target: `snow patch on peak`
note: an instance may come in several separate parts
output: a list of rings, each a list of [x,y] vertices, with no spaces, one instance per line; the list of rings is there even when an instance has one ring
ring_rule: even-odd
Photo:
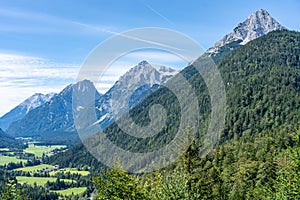
[[[26,114],[31,110],[40,106],[49,101],[55,94],[56,93],[50,93],[45,95],[40,93],[37,93],[28,98],[19,105],[21,107],[26,110]]]

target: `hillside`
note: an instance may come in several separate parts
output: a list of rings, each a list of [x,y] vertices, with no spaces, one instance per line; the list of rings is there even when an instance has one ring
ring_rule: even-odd
[[[24,145],[20,143],[12,137],[8,136],[10,135],[5,134],[3,130],[0,127],[0,148],[22,148],[23,146]]]
[[[221,140],[220,144],[232,139],[239,140],[240,137],[247,138],[254,137],[262,132],[275,132],[281,127],[299,123],[299,112],[300,100],[299,96],[300,86],[300,62],[299,58],[300,50],[300,35],[298,32],[284,31],[277,31],[268,34],[245,45],[240,47],[221,60],[218,66],[226,86],[227,96],[227,106],[226,125]],[[162,88],[149,96],[139,105],[130,111],[134,119],[138,119],[140,124],[146,124],[149,119],[147,113],[149,107],[155,103],[162,103],[171,114],[168,120],[167,125],[161,133],[154,137],[143,139],[135,139],[125,134],[114,124],[105,130],[111,141],[125,149],[136,152],[145,152],[151,149],[154,149],[166,144],[166,142],[171,140],[178,125],[178,104],[176,104],[176,98],[166,88]],[[210,111],[210,101],[207,89],[201,77],[191,65],[181,72],[189,81],[197,93],[199,102],[201,119],[198,134],[202,133],[206,129]],[[65,163],[68,161],[81,165],[89,157],[81,158],[77,157],[70,153],[66,152],[66,156],[60,155],[51,158],[50,162]],[[84,147],[80,147],[81,150],[75,154],[82,155]],[[168,134],[164,134],[166,130]]]

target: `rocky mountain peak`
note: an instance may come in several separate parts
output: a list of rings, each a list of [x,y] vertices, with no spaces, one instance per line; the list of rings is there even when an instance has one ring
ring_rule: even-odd
[[[21,106],[27,109],[26,113],[27,113],[31,110],[41,105],[42,105],[50,100],[55,94],[56,93],[50,93],[45,95],[40,93],[35,93],[35,94],[31,96],[21,103],[20,106]]]
[[[178,73],[179,72],[171,68],[164,66],[155,66],[150,64],[146,61],[141,61],[122,76],[121,76],[116,84],[116,85],[120,85],[128,87],[139,84],[140,85],[141,83],[148,84],[151,86],[155,84],[160,84],[164,83],[170,78]]]
[[[243,22],[238,24],[238,26],[230,33],[225,36],[206,52],[213,54],[218,53],[221,48],[222,47],[230,43],[238,41],[240,45],[244,45],[250,41],[262,36],[272,31],[285,29],[286,28],[279,23],[272,17],[270,15],[266,10],[262,9],[261,9],[253,13]]]
[[[139,61],[138,66],[143,66],[148,65],[150,64],[146,61],[144,60],[140,62]]]

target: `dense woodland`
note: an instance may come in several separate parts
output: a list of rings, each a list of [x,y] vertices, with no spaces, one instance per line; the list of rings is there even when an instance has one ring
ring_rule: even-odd
[[[45,162],[67,167],[91,167],[94,186],[92,183],[89,189],[97,188],[97,199],[230,199],[234,200],[243,199],[300,199],[300,75],[300,33],[289,31],[274,31],[232,51],[225,50],[215,57],[219,69],[226,87],[227,103],[227,111],[225,128],[219,142],[211,152],[203,158],[198,157],[201,146],[201,137],[206,130],[210,114],[210,100],[206,85],[193,66],[189,66],[181,72],[188,80],[198,94],[200,123],[197,136],[185,154],[173,165],[159,171],[148,174],[132,175],[122,170],[122,166],[118,162],[116,165],[120,170],[107,169],[87,152],[84,145],[80,144],[64,152],[48,158]],[[173,138],[179,124],[180,108],[176,98],[167,88],[160,88],[129,112],[139,125],[149,124],[148,110],[154,103],[160,103],[165,107],[168,113],[167,124],[158,135],[150,138],[138,140],[127,135],[120,130],[117,125],[113,124],[105,130],[111,141],[123,148],[136,152],[142,152],[151,150],[161,147]],[[12,192],[20,196],[25,196],[35,199],[26,187],[17,189],[19,185],[6,181],[9,176],[13,180],[14,175],[4,170],[0,170],[1,183],[7,183],[1,185],[2,199],[7,199]],[[46,195],[54,195],[44,192],[42,188],[34,190]],[[44,199],[56,199],[48,196]],[[55,185],[47,187],[59,187]]]

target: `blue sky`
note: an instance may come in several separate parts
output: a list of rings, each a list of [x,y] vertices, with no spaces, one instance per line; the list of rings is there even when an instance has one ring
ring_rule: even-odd
[[[0,116],[8,111],[27,97],[36,92],[46,93],[51,92],[58,92],[65,86],[75,80],[80,67],[87,55],[100,43],[114,34],[135,28],[150,27],[159,27],[173,29],[189,36],[195,40],[206,50],[234,28],[238,23],[243,21],[252,13],[261,8],[268,10],[271,15],[283,25],[292,30],[300,30],[300,0],[287,0],[283,1],[269,0],[262,1],[258,0],[245,1],[235,0],[220,1],[212,0],[194,0],[190,1],[135,0],[122,1],[118,0],[90,0],[86,1],[72,0],[12,0],[8,1],[0,0],[0,93],[2,97],[0,101]],[[102,88],[103,92],[126,70],[140,60],[147,60],[161,64],[172,65],[176,60],[178,69],[184,67],[183,62],[179,62],[171,56],[169,61],[161,60],[156,56],[151,56],[148,51],[144,58],[140,52],[130,63],[123,63],[122,70],[116,70],[114,77],[109,84]]]

